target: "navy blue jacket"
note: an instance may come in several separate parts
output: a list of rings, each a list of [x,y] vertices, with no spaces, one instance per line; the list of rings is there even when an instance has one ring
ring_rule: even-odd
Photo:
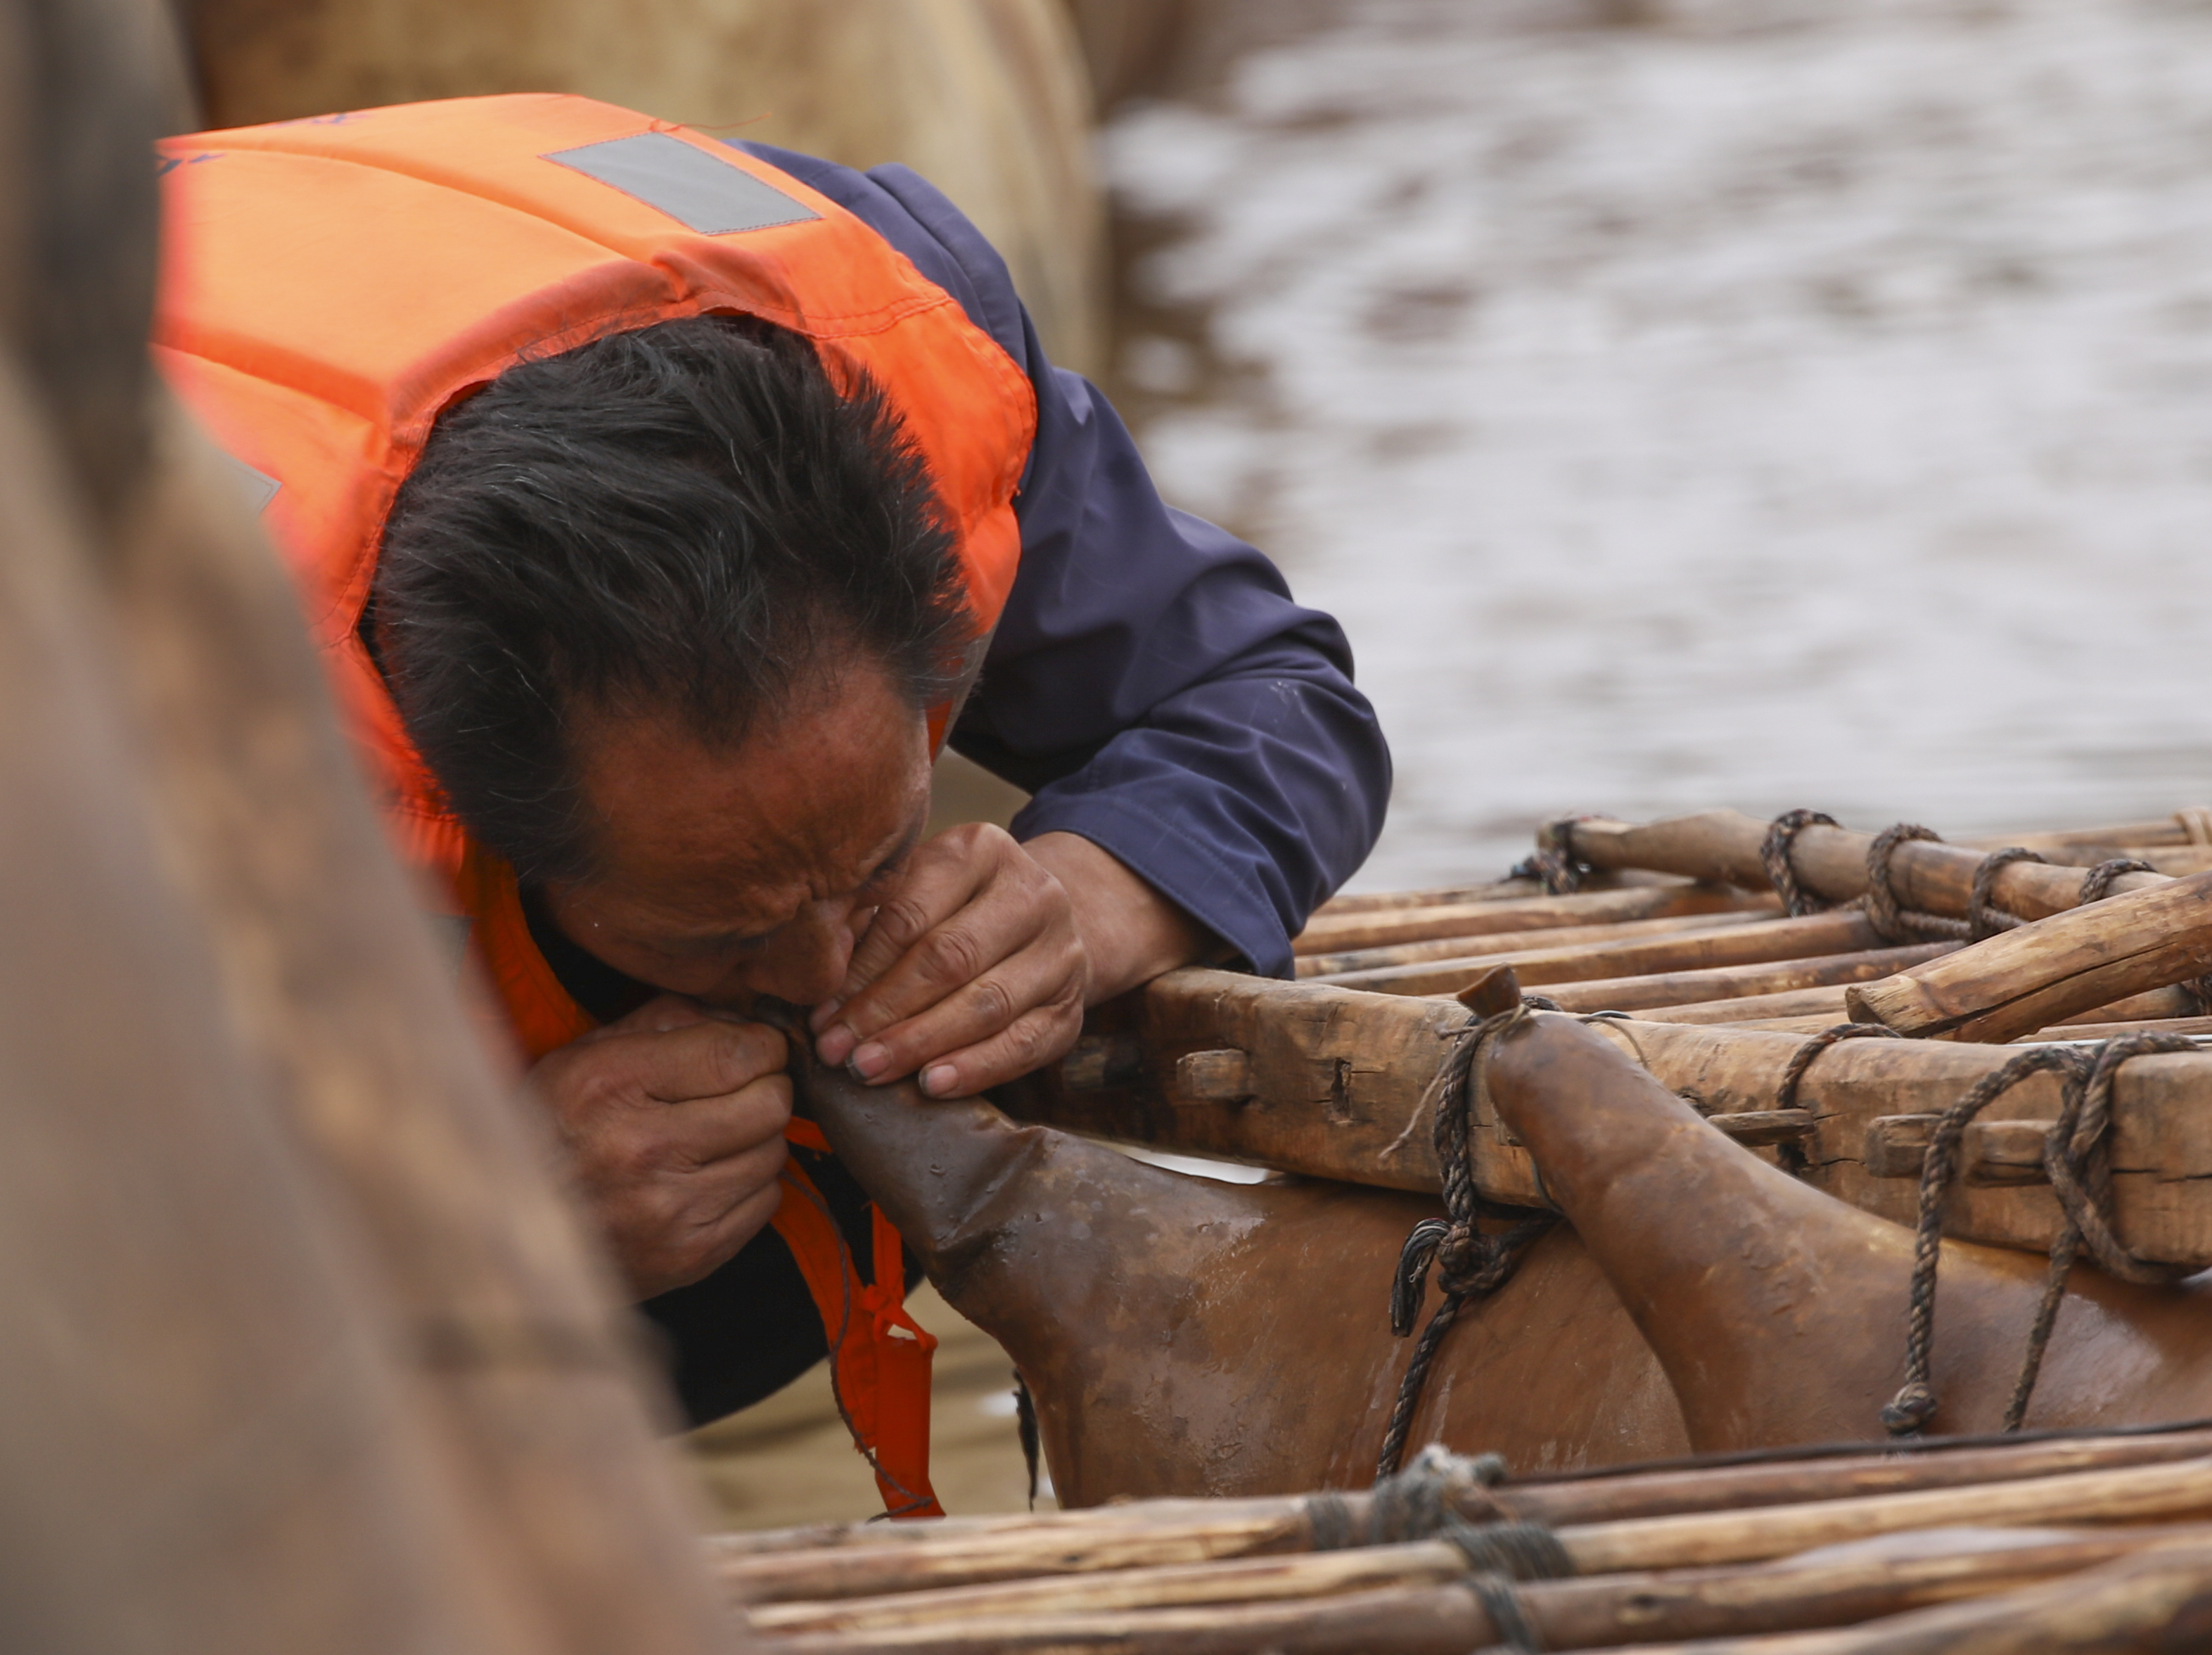
[[[977,687],[950,739],[956,750],[1036,795],[1013,824],[1018,838],[1070,831],[1101,845],[1171,898],[1262,974],[1288,975],[1291,936],[1364,860],[1381,828],[1390,782],[1389,758],[1370,706],[1352,685],[1350,648],[1332,618],[1293,604],[1279,572],[1255,548],[1162,502],[1126,429],[1105,399],[1081,377],[1048,363],[1000,257],[939,192],[907,167],[886,165],[865,173],[764,145],[741,146],[854,211],[957,300],[1030,377],[1038,401],[1038,429],[1015,507],[1023,534],[1020,567]]]
[[[861,173],[766,145],[739,144],[848,209],[885,237],[1007,350],[1036,386],[1039,425],[1015,506],[1022,532],[1021,564],[977,685],[949,739],[955,749],[1035,795],[1012,824],[1018,838],[1070,831],[1105,849],[1186,910],[1260,973],[1288,975],[1291,939],[1315,907],[1358,867],[1380,831],[1390,783],[1390,760],[1371,708],[1352,685],[1350,648],[1332,618],[1295,605],[1274,566],[1249,545],[1161,501],[1128,433],[1105,399],[1081,377],[1048,364],[1000,257],[938,190],[900,165]],[[827,1342],[787,1247],[767,1230],[713,1276],[643,1306],[667,1337],[679,1396],[696,1423],[767,1396],[824,1357]],[[623,1006],[605,968],[542,923],[532,925],[552,965],[586,1008],[618,1015]],[[795,1150],[868,1269],[864,1196],[833,1161]]]

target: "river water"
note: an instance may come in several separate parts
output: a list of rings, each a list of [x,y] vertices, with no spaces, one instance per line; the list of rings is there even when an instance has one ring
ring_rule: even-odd
[[[1910,818],[1955,834],[2152,815],[2212,797],[2212,6],[2141,0],[1616,4],[1591,12],[1478,0],[1338,0],[1245,51],[1188,95],[1127,108],[1104,136],[1106,170],[1138,246],[1117,373],[1167,496],[1251,534],[1281,562],[1299,595],[1342,618],[1399,761],[1391,822],[1358,887],[1445,883],[1500,870],[1540,820],[1584,811],[1642,818],[1724,803],[1761,814],[1808,805],[1862,826]]]

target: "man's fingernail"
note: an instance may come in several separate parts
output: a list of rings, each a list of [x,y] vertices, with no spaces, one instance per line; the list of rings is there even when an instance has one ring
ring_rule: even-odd
[[[817,1005],[810,1016],[809,1022],[811,1029],[819,1036],[842,1008],[842,1001],[839,1000],[831,1000]]]
[[[821,1035],[817,1043],[817,1056],[823,1063],[832,1066],[842,1063],[852,1051],[856,1043],[856,1037],[849,1027],[841,1025]]]
[[[950,1092],[957,1084],[958,1074],[956,1067],[951,1064],[939,1064],[927,1068],[921,1076],[921,1084],[923,1090],[932,1096],[942,1095]]]
[[[872,1080],[889,1066],[890,1056],[885,1048],[877,1044],[872,1043],[862,1046],[852,1053],[848,1067],[865,1080]]]

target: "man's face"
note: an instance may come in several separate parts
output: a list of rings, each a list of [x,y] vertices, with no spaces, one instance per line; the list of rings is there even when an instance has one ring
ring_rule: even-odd
[[[882,671],[860,666],[801,685],[787,711],[767,721],[734,752],[709,748],[672,718],[599,716],[580,725],[578,760],[583,791],[593,823],[599,870],[590,880],[548,885],[548,904],[562,933],[609,965],[661,989],[741,1009],[762,994],[809,1006],[837,992],[856,941],[921,836],[929,803],[930,763],[926,722]]]

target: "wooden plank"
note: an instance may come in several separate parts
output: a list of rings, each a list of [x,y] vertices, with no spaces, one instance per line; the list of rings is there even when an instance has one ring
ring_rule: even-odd
[[[1466,1011],[1446,1000],[1378,995],[1196,970],[1175,972],[1094,1013],[1089,1034],[1069,1060],[996,1095],[1012,1115],[1104,1136],[1381,1187],[1431,1191],[1440,1187],[1425,1098]],[[2212,1052],[2139,1057],[2122,1069],[2115,1092],[2115,1206],[2119,1236],[2135,1252],[2165,1262],[2212,1266]],[[1808,1071],[1796,1101],[1814,1115],[1812,1182],[1840,1199],[1903,1224],[1913,1220],[1916,1193],[1910,1181],[1872,1177],[1863,1162],[1867,1129],[1879,1117],[1938,1113],[2014,1053],[2010,1048],[1940,1042],[1854,1040],[1822,1053]],[[1803,1039],[1796,1034],[1657,1022],[1606,1020],[1591,1025],[1638,1056],[1666,1086],[1710,1114],[1772,1110],[1781,1075]],[[2061,1216],[2047,1187],[1960,1187],[1947,1207],[1946,1233],[2002,1246],[2047,1250]],[[1170,1099],[1168,1076],[1188,1053],[1233,1048],[1249,1054],[1254,1095],[1243,1103]],[[1526,1151],[1505,1140],[1485,1100],[1476,1099],[1475,1169],[1479,1185],[1495,1200],[1534,1202],[1538,1188]],[[2009,1092],[1992,1120],[2051,1121],[2061,1101],[2054,1078],[2038,1074]]]
[[[1542,930],[1696,914],[1773,909],[1771,895],[1682,881],[1595,891],[1565,897],[1528,896],[1510,900],[1488,900],[1315,916],[1293,943],[1294,953],[1333,953],[1444,937]]]

